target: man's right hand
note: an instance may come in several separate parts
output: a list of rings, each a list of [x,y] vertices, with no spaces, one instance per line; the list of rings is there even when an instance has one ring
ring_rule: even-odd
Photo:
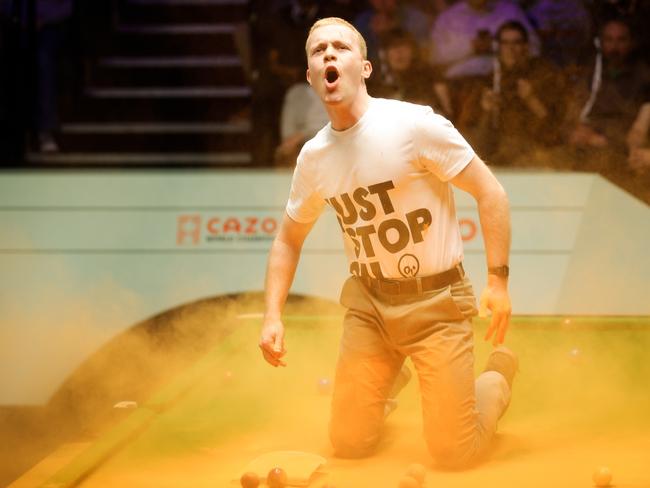
[[[262,352],[264,359],[270,364],[275,367],[280,366],[286,366],[286,364],[281,358],[285,355],[286,351],[284,347],[284,325],[280,319],[271,320],[265,318],[261,333],[259,346]]]

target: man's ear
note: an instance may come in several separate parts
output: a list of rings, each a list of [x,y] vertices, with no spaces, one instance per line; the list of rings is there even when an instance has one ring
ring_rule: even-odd
[[[306,71],[306,78],[307,82],[311,85],[311,77],[309,67]]]
[[[372,72],[372,66],[370,61],[366,60],[364,60],[362,70],[362,77],[367,80],[370,76]]]

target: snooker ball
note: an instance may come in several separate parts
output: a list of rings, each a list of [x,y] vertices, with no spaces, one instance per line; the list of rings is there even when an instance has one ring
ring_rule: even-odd
[[[595,486],[600,488],[602,487],[606,487],[611,486],[612,474],[609,468],[604,466],[601,466],[596,469],[593,474],[593,479]]]
[[[420,464],[414,463],[409,466],[405,474],[417,480],[420,484],[424,483],[426,472],[426,468]]]
[[[330,394],[332,389],[332,383],[330,379],[328,378],[323,377],[318,380],[318,389],[321,394],[326,395]]]
[[[414,478],[410,476],[405,476],[400,479],[398,486],[398,488],[420,488],[421,484]]]
[[[572,363],[577,364],[580,362],[581,358],[581,350],[576,347],[569,352],[569,358]]]
[[[283,469],[279,467],[275,467],[269,471],[267,477],[266,482],[269,488],[284,488],[288,482],[288,478],[287,474]]]
[[[243,488],[257,488],[260,483],[260,478],[256,473],[252,472],[247,472],[242,475],[240,479],[240,483]]]

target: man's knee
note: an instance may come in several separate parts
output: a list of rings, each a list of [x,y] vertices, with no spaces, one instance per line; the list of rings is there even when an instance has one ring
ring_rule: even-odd
[[[336,456],[343,458],[361,458],[371,455],[376,448],[380,438],[379,428],[359,428],[359,426],[349,428],[345,428],[341,426],[334,426],[330,425],[330,440]]]
[[[467,468],[475,462],[478,452],[472,444],[447,441],[434,440],[427,440],[427,444],[431,455],[438,466],[444,469],[454,470]]]

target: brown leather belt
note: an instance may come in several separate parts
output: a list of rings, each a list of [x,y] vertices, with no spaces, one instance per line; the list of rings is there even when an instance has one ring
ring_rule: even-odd
[[[378,292],[389,295],[419,295],[425,292],[446,287],[461,280],[465,275],[462,263],[460,263],[456,266],[443,272],[432,275],[407,279],[378,279],[367,276],[358,277],[371,291]]]

